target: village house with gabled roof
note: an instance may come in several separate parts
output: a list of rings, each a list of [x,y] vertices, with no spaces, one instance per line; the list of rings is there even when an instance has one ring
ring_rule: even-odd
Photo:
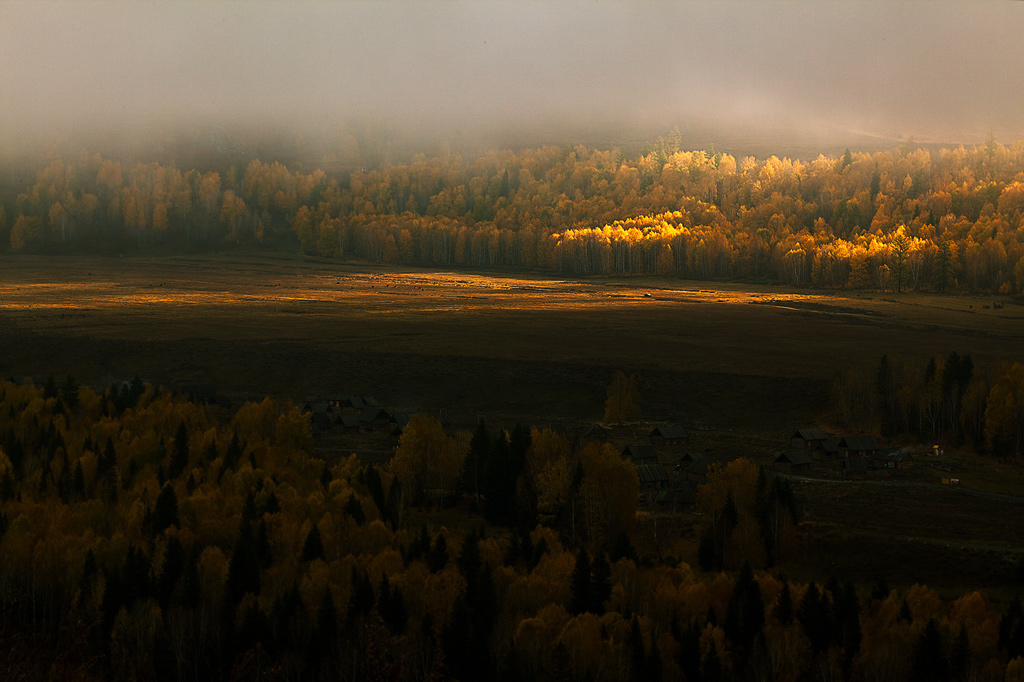
[[[312,412],[310,415],[310,423],[311,421],[314,436],[329,435],[334,429],[334,425],[330,417],[325,413]]]
[[[610,434],[604,427],[597,423],[592,423],[582,428],[579,432],[579,438],[580,444],[590,441],[595,441],[605,443],[610,442]]]
[[[852,455],[857,456],[874,456],[879,451],[879,446],[876,438],[870,434],[866,436],[848,436],[841,438],[838,444],[838,448],[843,455],[848,456]]]
[[[657,462],[657,453],[652,445],[627,445],[621,452],[621,457],[631,459],[634,463],[651,462]]]
[[[340,428],[342,433],[347,434],[354,434],[360,431],[361,424],[358,417],[356,415],[348,414],[339,414],[335,419],[335,425]]]
[[[391,420],[391,414],[382,408],[376,407],[365,407],[359,414],[358,418],[364,429],[382,429],[387,427]]]
[[[667,426],[659,426],[654,428],[649,435],[652,444],[676,445],[690,442],[687,429],[680,424],[672,424]]]
[[[669,479],[667,473],[662,465],[658,463],[643,463],[637,465],[637,469],[641,490],[664,489],[668,487]]]
[[[791,436],[791,443],[792,447],[798,447],[807,449],[811,449],[822,444],[830,438],[823,430],[815,428],[805,428],[799,429]]]
[[[782,453],[775,458],[772,465],[777,469],[786,470],[809,470],[812,464],[812,460],[808,453],[803,450],[790,450]]]

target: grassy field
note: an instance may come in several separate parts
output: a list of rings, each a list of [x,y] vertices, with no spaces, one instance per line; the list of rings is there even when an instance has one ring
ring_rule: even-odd
[[[10,376],[74,373],[82,381],[99,385],[138,373],[143,379],[169,385],[211,383],[231,396],[266,394],[294,399],[325,392],[366,392],[397,408],[438,410],[469,417],[481,413],[548,419],[593,419],[602,416],[605,389],[615,369],[637,373],[645,413],[653,418],[705,417],[744,428],[782,433],[821,416],[831,376],[846,363],[876,363],[883,353],[970,353],[977,364],[1001,358],[1021,359],[1024,311],[1015,306],[985,311],[979,299],[908,294],[895,298],[661,279],[561,279],[377,268],[324,261],[235,254],[180,257],[0,258],[0,372]]]
[[[994,299],[963,296],[869,294],[660,279],[577,279],[387,268],[257,254],[210,255],[171,257],[0,257],[0,374],[16,377],[74,374],[80,382],[99,386],[134,375],[168,386],[208,383],[235,400],[265,395],[295,400],[336,392],[372,395],[392,409],[443,413],[456,425],[470,426],[480,414],[498,423],[576,423],[601,419],[608,380],[618,368],[638,375],[644,420],[702,419],[717,429],[696,434],[693,445],[722,460],[745,455],[767,463],[795,428],[828,422],[828,388],[834,372],[851,363],[874,367],[882,354],[970,354],[978,367],[1000,360],[1024,360],[1024,308],[986,308]],[[828,572],[855,579],[999,586],[1010,581],[1024,535],[1019,504],[915,486],[903,488],[819,481],[798,486],[809,512],[800,532],[800,563],[783,567],[795,576]],[[1019,468],[960,453],[969,466],[962,479],[977,490],[1017,493],[1024,491]],[[682,559],[695,560],[691,523],[678,522]],[[943,472],[921,465],[912,475],[912,483],[937,483]]]

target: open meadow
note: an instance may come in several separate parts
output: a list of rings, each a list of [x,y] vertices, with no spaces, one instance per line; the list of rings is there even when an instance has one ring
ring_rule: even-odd
[[[643,416],[655,419],[703,418],[724,425],[782,435],[803,424],[825,418],[829,383],[835,372],[854,363],[875,366],[882,354],[971,354],[977,366],[1004,359],[1021,359],[1024,336],[1024,309],[1014,305],[990,310],[988,299],[962,296],[866,294],[665,279],[576,279],[389,268],[306,259],[234,254],[176,257],[3,257],[0,261],[0,373],[12,377],[74,374],[81,382],[99,386],[137,374],[144,380],[169,386],[210,384],[234,399],[266,394],[297,401],[309,395],[345,392],[368,394],[397,409],[445,411],[457,422],[483,414],[540,422],[600,419],[609,378],[617,368],[638,375]]]

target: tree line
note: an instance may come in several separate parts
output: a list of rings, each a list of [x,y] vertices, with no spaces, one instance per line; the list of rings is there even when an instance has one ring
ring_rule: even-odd
[[[450,152],[377,168],[326,172],[255,160],[223,173],[141,162],[123,162],[84,152],[72,160],[54,159],[36,174],[34,183],[9,188],[0,199],[0,246],[16,251],[76,247],[113,241],[140,245],[271,242],[312,255],[424,266],[508,268],[584,274],[652,275],[696,279],[753,279],[819,287],[988,291],[1014,295],[1024,292],[1024,250],[1020,237],[1024,207],[1024,142],[943,149],[935,153],[908,145],[875,154],[853,153],[810,160],[737,158],[725,153],[682,150],[678,134],[659,139],[636,156],[581,146],[492,151],[470,160]]]
[[[849,367],[837,373],[833,380],[831,398],[835,416],[844,427],[864,432],[878,428],[883,436],[891,437],[908,434],[924,440],[956,445],[967,443],[977,451],[1018,459],[1024,452],[1024,365],[1016,362],[1002,362],[992,366],[976,367],[970,356],[953,351],[947,356],[883,356],[876,367]]]
[[[299,680],[585,679],[710,681],[734,679],[935,680],[1018,680],[1024,672],[1024,613],[1018,600],[1002,608],[980,592],[945,598],[921,584],[900,591],[881,584],[797,583],[765,571],[788,547],[795,520],[793,496],[745,459],[712,468],[699,497],[702,570],[656,554],[643,539],[636,469],[605,444],[575,443],[553,430],[478,426],[474,433],[448,433],[432,418],[419,416],[404,430],[393,460],[385,466],[364,465],[353,455],[330,464],[314,456],[308,418],[290,404],[266,400],[245,404],[233,415],[135,380],[98,393],[69,377],[43,385],[0,383],[0,614],[1,664],[12,677],[133,680],[250,679]],[[463,500],[469,512],[449,508],[453,498]],[[438,524],[440,508],[454,527]]]

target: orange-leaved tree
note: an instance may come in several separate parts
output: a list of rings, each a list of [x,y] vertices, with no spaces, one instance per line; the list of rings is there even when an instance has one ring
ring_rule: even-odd
[[[640,412],[638,404],[639,397],[635,375],[626,376],[622,371],[616,371],[612,382],[607,389],[607,397],[604,417],[605,421],[621,423],[635,419],[639,416]]]

